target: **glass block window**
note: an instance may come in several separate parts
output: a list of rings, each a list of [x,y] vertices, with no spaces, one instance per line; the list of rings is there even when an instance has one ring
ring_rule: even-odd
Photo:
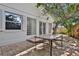
[[[34,18],[27,17],[27,35],[32,35],[36,34],[36,19],[32,19]]]

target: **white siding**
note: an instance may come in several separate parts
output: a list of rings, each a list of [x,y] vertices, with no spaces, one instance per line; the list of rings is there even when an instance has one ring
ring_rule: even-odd
[[[0,31],[2,31],[2,11],[0,9]]]
[[[49,20],[44,19],[46,18],[42,18],[38,17],[41,15],[40,12],[41,14],[40,10],[35,7],[35,4],[28,3],[24,4],[20,3],[22,4],[18,4],[14,3],[16,4],[0,4],[0,8],[3,12],[2,13],[3,13],[1,17],[1,12],[0,13],[0,31],[1,29],[4,31],[0,32],[0,46],[4,45],[18,42],[23,41],[29,38],[30,37],[34,36],[32,35],[27,35],[27,17],[30,17],[36,19],[36,25],[37,23],[36,27],[37,25],[36,30],[36,34],[39,35],[39,21],[46,22],[46,34],[48,34],[48,23],[52,22]],[[5,14],[4,16],[4,11],[7,11],[22,15],[23,17],[23,19],[22,30],[18,31],[14,30],[5,30],[5,16],[4,18]]]
[[[39,10],[39,8],[38,10],[35,6],[35,4],[31,3],[5,3],[1,5],[4,5],[11,8],[19,11],[22,12],[35,16],[39,16],[41,14]]]

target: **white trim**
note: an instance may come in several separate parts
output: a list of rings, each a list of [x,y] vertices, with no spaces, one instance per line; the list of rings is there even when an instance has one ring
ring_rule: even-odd
[[[5,29],[5,19],[4,10],[2,10],[2,31],[6,30]]]

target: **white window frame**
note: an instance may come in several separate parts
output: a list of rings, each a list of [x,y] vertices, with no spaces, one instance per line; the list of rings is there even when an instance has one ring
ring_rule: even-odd
[[[28,16],[26,17],[29,18],[30,18],[34,19],[36,23],[36,29],[35,27],[36,31],[35,30],[36,33],[34,34],[27,34],[27,36],[37,35],[37,24],[36,18],[35,18]],[[29,19],[27,19],[27,20],[28,20]],[[28,31],[27,30],[27,32],[28,32]]]
[[[6,29],[6,25],[5,27],[6,22],[6,18],[4,17],[6,17],[5,12],[7,12],[9,11],[3,11],[2,13],[3,25],[3,31],[8,32],[15,32],[22,31],[23,27],[23,15],[21,15],[17,13],[13,12],[9,12],[10,13],[21,16],[22,20],[21,21],[21,29],[19,30],[14,29],[16,30],[9,29],[11,30]]]
[[[39,29],[39,35],[43,35],[44,34],[43,29],[44,29],[43,24],[44,23],[45,23],[45,35],[46,33],[46,22],[38,21],[40,22],[39,23],[41,22],[42,24],[42,34],[40,34],[40,26]]]
[[[53,31],[52,27],[52,23],[49,23],[49,33],[52,33],[52,29]]]
[[[42,25],[43,29],[43,34],[46,34],[46,23],[44,21]],[[45,27],[44,26],[45,23]],[[45,32],[44,31],[45,28]]]

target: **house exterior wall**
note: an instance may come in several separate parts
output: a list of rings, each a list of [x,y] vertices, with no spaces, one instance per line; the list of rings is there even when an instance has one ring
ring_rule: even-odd
[[[30,17],[36,19],[36,35],[39,35],[39,21],[45,22],[46,24],[46,34],[49,34],[48,29],[49,31],[48,24],[53,22],[50,21],[52,20],[46,20],[46,18],[40,17],[41,13],[39,9],[38,9],[34,6],[35,4],[28,3],[24,4],[20,4],[14,3],[16,4],[12,3],[14,4],[10,3],[12,4],[0,4],[0,46],[8,44],[16,43],[17,42],[24,41],[29,38],[35,35],[27,35],[27,17]],[[5,27],[5,18],[4,11],[7,11],[18,14],[23,16],[23,20],[22,29],[20,30],[6,30]]]

